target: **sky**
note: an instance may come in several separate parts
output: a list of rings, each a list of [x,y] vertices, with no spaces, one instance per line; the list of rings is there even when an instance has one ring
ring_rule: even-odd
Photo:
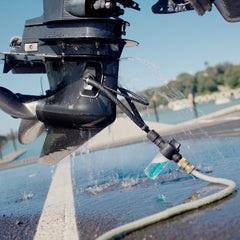
[[[158,1],[148,0],[139,0],[141,12],[131,9],[125,9],[125,14],[120,17],[131,24],[127,29],[127,34],[123,38],[134,40],[140,44],[136,47],[125,48],[120,61],[119,80],[120,85],[130,89],[134,91],[138,91],[150,87],[159,86],[173,79],[179,74],[184,72],[193,74],[206,68],[205,63],[207,62],[209,66],[227,62],[236,63],[240,62],[240,50],[239,46],[240,38],[240,23],[229,23],[225,21],[214,6],[212,12],[208,12],[203,16],[199,16],[194,11],[175,14],[161,15],[151,13],[151,6]],[[10,0],[8,1],[1,1],[0,8],[0,27],[1,31],[0,46],[0,51],[10,51],[9,41],[12,36],[22,36],[25,20],[39,16],[43,14],[42,0]],[[25,94],[41,94],[41,89],[40,78],[43,78],[43,85],[46,91],[48,87],[47,77],[43,74],[25,75],[2,74],[3,65],[1,62],[0,67],[0,86],[7,88],[14,92],[19,92]],[[11,129],[17,130],[19,125],[20,121],[12,118],[4,113],[0,109],[0,135],[9,133]]]

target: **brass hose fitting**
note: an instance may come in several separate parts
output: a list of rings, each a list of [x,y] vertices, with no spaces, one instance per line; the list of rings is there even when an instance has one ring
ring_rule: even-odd
[[[180,167],[189,174],[191,174],[191,173],[194,169],[195,167],[191,164],[189,163],[187,159],[183,158],[182,158],[177,162],[179,163],[177,163],[179,167]]]

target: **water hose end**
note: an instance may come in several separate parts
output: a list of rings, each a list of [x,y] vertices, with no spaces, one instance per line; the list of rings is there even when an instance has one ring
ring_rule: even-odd
[[[187,159],[183,157],[183,158],[180,159],[177,164],[179,164],[177,165],[183,169],[183,170],[189,174],[191,174],[195,167],[191,164],[189,163]]]

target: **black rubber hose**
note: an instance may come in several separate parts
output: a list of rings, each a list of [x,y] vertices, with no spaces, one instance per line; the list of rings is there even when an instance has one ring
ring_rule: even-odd
[[[105,88],[104,87],[104,86],[97,82],[98,81],[93,80],[91,76],[87,77],[89,78],[85,78],[86,83],[95,87],[102,91],[105,95],[115,103],[128,117],[139,127],[144,131],[147,133],[149,132],[149,128],[142,119],[141,119],[137,116],[134,115],[124,104],[111,93],[112,92]]]

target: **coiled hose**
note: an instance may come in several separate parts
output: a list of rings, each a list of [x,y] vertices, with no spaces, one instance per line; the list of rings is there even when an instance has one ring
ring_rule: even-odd
[[[201,199],[195,200],[195,201],[182,204],[169,208],[163,211],[143,218],[126,224],[111,230],[98,237],[96,240],[102,240],[113,239],[119,236],[124,235],[152,224],[169,218],[182,213],[195,209],[214,202],[224,198],[231,194],[235,191],[237,187],[236,183],[228,179],[211,177],[201,173],[196,170],[192,170],[191,174],[196,177],[209,182],[220,184],[228,186],[221,191],[212,194],[208,196]]]

